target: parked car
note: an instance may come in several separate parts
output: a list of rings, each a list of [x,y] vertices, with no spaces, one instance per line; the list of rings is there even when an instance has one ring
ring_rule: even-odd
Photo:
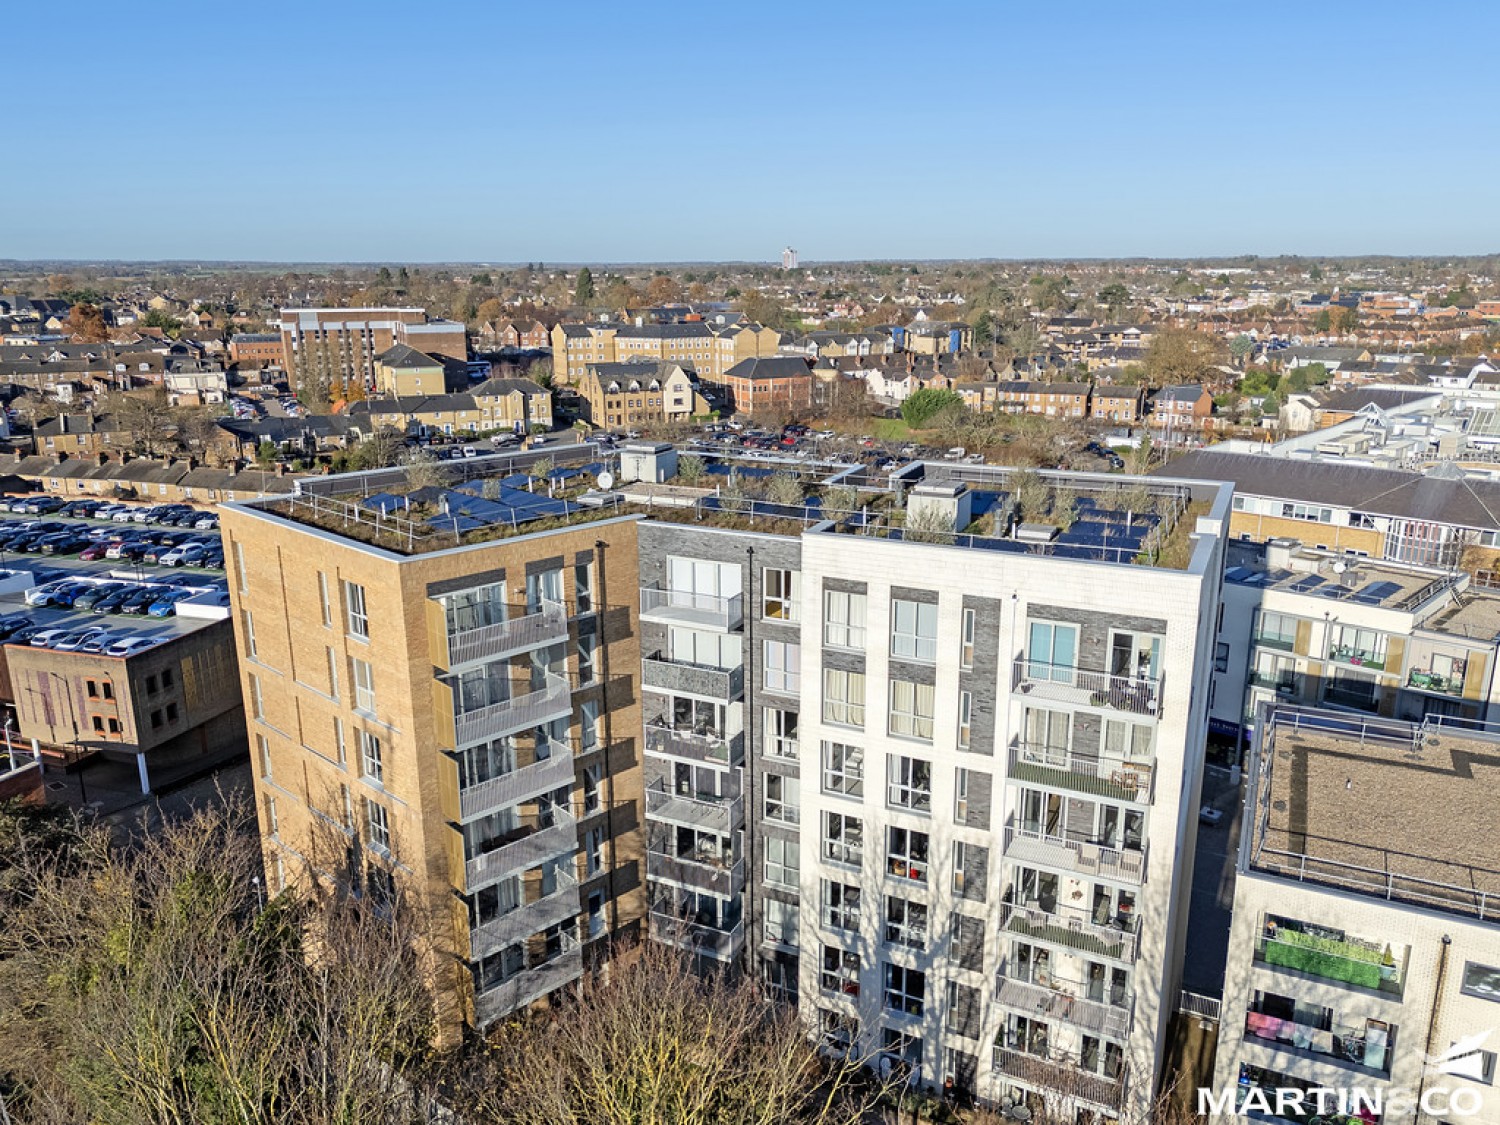
[[[105,648],[104,654],[113,657],[125,657],[150,648],[158,643],[158,638],[136,634],[132,634],[115,641]]]
[[[145,614],[149,608],[161,595],[161,587],[144,587],[123,601],[120,606],[120,612],[130,615]]]
[[[58,651],[77,651],[80,646],[92,638],[108,634],[109,630],[101,626],[94,625],[72,630],[54,641],[48,646]]]
[[[189,565],[202,557],[206,552],[206,548],[199,544],[187,543],[161,553],[156,560],[160,565],[171,567],[183,565]]]
[[[177,603],[195,595],[196,591],[185,589],[176,589],[163,592],[159,599],[148,606],[147,613],[152,617],[166,617],[175,613],[175,607]]]
[[[219,518],[215,515],[200,515],[191,526],[198,530],[217,530],[220,525]]]
[[[138,585],[132,584],[122,584],[120,587],[98,599],[93,605],[91,611],[96,614],[118,613],[125,602],[140,593],[142,588]]]
[[[74,599],[73,608],[80,610],[92,610],[98,602],[112,593],[116,592],[125,584],[112,582],[97,583]]]

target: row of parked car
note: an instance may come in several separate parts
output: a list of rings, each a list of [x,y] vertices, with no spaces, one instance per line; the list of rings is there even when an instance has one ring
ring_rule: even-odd
[[[12,614],[0,619],[0,642],[50,648],[55,650],[102,654],[117,657],[126,657],[151,647],[164,639],[162,635],[109,627],[98,624],[79,625],[77,621],[48,625],[33,621],[27,614]]]
[[[49,496],[29,496],[25,497],[0,498],[0,510],[29,515],[49,515],[77,519],[93,519],[118,523],[140,523],[200,530],[218,529],[220,519],[212,513],[203,512],[181,503],[151,505],[111,503],[88,498],[69,501]]]
[[[0,551],[19,554],[66,555],[76,554],[81,560],[120,559],[158,565],[222,568],[224,562],[221,542],[217,534],[146,529],[124,531],[109,527],[94,528],[75,523],[28,520],[24,521],[0,521]]]
[[[205,586],[187,577],[173,577],[163,581],[147,583],[124,580],[91,581],[82,579],[62,578],[37,586],[26,592],[24,599],[28,606],[66,608],[98,614],[129,614],[165,617],[174,613],[176,604],[184,599],[205,593]],[[227,590],[219,590],[219,604],[228,605]]]

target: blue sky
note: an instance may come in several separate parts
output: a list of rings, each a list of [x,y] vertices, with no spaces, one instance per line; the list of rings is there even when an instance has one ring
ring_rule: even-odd
[[[428,3],[98,4],[90,0],[40,12],[39,39],[6,52],[7,90],[36,114],[36,142],[14,133],[0,158],[0,256],[385,261],[670,261],[774,258],[786,243],[815,259],[1258,254],[1477,253],[1500,250],[1492,79],[1500,4],[1469,0],[1442,7],[1365,3],[849,3],[750,4]]]

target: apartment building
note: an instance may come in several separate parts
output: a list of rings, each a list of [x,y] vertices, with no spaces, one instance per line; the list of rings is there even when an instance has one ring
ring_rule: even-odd
[[[437,360],[446,357],[461,363],[467,360],[467,341],[463,324],[447,321],[430,321],[422,308],[301,308],[280,310],[281,355],[293,387],[326,400],[329,388],[355,380],[370,389],[376,385],[376,359],[400,343]]]
[[[1179,977],[1206,722],[1210,646],[1229,505],[1228,488],[1193,492],[1175,484],[1162,499],[1179,507],[1179,533],[1191,537],[1190,561],[1181,569],[1136,565],[1127,554],[1003,552],[982,535],[934,545],[823,527],[803,535],[801,679],[801,1008],[826,1041],[916,1070],[919,1083],[1030,1106],[1032,1111],[1140,1116],[1150,1101]],[[956,532],[972,525],[964,506],[1004,494],[1004,474],[989,469],[959,485],[934,466],[907,501],[953,513]]]
[[[400,471],[299,482],[308,495],[231,506],[224,515],[271,885],[310,871],[378,891],[390,871],[436,900],[431,968],[453,1024],[486,1022],[568,984],[604,955],[604,937],[646,924],[652,938],[689,949],[704,967],[756,973],[799,1009],[825,1048],[853,1051],[874,1066],[916,1068],[919,1082],[1046,1109],[1062,1102],[1114,1117],[1149,1104],[1179,980],[1205,737],[1214,624],[1231,496],[1227,486],[1160,479],[1146,482],[1150,512],[1121,508],[1120,477],[1046,474],[1088,512],[1047,542],[1016,539],[1007,470],[916,463],[889,486],[860,467],[796,464],[808,493],[847,483],[861,498],[850,513],[727,498],[677,478],[676,450],[666,445],[630,450],[640,482],[599,492],[593,447],[558,448],[547,494],[518,484],[532,453],[455,463],[441,499],[401,500]],[[312,860],[319,833],[334,835],[345,876]]]
[[[1016,380],[999,382],[998,388],[997,410],[1007,413],[1025,413],[1052,417],[1083,418],[1088,416],[1092,387],[1086,382],[1040,382]]]
[[[709,414],[711,408],[699,389],[698,379],[691,368],[678,363],[643,360],[633,360],[622,363],[589,364],[578,384],[578,390],[587,406],[587,420],[596,427],[614,427],[666,421],[686,421]]]
[[[701,378],[717,379],[742,360],[776,355],[782,338],[780,332],[755,324],[721,322],[689,321],[669,324],[559,323],[551,331],[554,377],[563,384],[580,382],[589,365],[628,361],[632,358],[676,363],[693,369]]]
[[[1218,731],[1239,736],[1264,705],[1298,704],[1412,721],[1441,715],[1482,724],[1500,719],[1500,596],[1474,587],[1466,572],[1375,561],[1302,546],[1295,540],[1277,539],[1263,545],[1235,542],[1229,548],[1218,637],[1211,716]]]
[[[462,1025],[480,1027],[570,985],[613,956],[613,940],[640,933],[645,910],[641,833],[635,520],[617,519],[456,547],[456,512],[444,533],[417,538],[414,523],[360,504],[363,495],[404,480],[399,470],[304,481],[296,498],[224,506],[222,514],[268,883],[274,890],[311,879],[383,902],[398,886],[415,911],[442,1032],[450,1040]]]
[[[1500,586],[1500,531],[1495,518],[1500,509],[1500,482],[1418,473],[1362,465],[1206,449],[1176,457],[1163,472],[1179,477],[1231,482],[1236,486],[1231,532],[1237,538],[1260,542],[1279,537],[1297,538],[1316,547],[1420,566],[1463,567],[1482,585]]]
[[[1494,1030],[1500,1019],[1500,930],[1496,926],[1500,886],[1492,844],[1500,825],[1493,794],[1500,747],[1494,735],[1437,724],[1407,724],[1297,708],[1263,710],[1248,774],[1214,1085],[1216,1095],[1231,1092],[1238,1112],[1271,1121],[1306,1121],[1317,1109],[1309,1092],[1306,1111],[1278,1117],[1276,1091],[1331,1090],[1385,1100],[1394,1091],[1426,1099],[1424,1113],[1381,1106],[1350,1110],[1352,1120],[1492,1122],[1500,1118]]]

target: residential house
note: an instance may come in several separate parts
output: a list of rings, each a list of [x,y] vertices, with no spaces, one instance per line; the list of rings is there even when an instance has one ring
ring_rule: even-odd
[[[804,358],[792,356],[772,356],[743,360],[727,371],[720,381],[735,412],[748,414],[782,412],[791,413],[808,409],[812,396],[812,376],[810,366]]]
[[[1090,384],[1081,382],[1039,382],[1019,380],[1010,380],[999,383],[997,410],[1004,413],[1031,414],[1053,417],[1084,418],[1089,415]]]
[[[1089,416],[1096,420],[1123,425],[1134,425],[1140,421],[1143,413],[1145,392],[1142,386],[1101,384],[1093,386]]]
[[[1183,433],[1204,428],[1212,414],[1213,398],[1203,386],[1194,384],[1163,387],[1152,396],[1152,424],[1157,427]]]
[[[522,432],[538,429],[551,430],[554,423],[551,391],[528,379],[499,377],[489,378],[473,387],[470,392],[481,412],[481,430],[508,430]]]
[[[667,421],[684,421],[709,414],[712,408],[701,392],[696,375],[681,363],[633,360],[626,362],[589,365],[578,389],[586,404],[587,420],[596,427],[611,428]]]
[[[450,375],[448,367],[441,358],[427,355],[406,344],[396,344],[376,357],[374,367],[376,393],[398,397],[443,395],[456,388],[457,379]]]

